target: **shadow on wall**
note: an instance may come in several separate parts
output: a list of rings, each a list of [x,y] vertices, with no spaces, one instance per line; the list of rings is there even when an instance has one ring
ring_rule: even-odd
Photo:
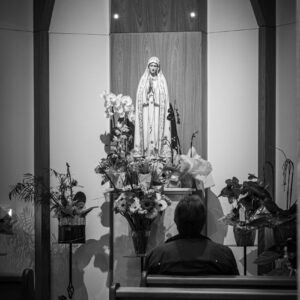
[[[135,253],[132,239],[130,235],[130,229],[129,231],[129,235],[121,235],[115,238],[114,248],[115,267],[114,276],[114,281],[119,283],[124,286],[139,286],[141,278],[141,257],[136,257]],[[157,216],[153,222],[147,248],[147,252],[151,251],[155,247],[165,241],[166,229],[164,225],[164,214],[160,215],[162,216]],[[125,226],[129,226],[128,225],[126,220],[125,222],[120,224],[125,224]]]
[[[74,290],[73,300],[88,300],[88,296],[87,289],[84,282],[84,270],[90,263],[92,258],[94,258],[94,267],[99,269],[103,273],[108,272],[109,256],[109,234],[105,234],[100,236],[99,240],[93,239],[87,240],[85,244],[73,244],[73,252],[72,275]],[[56,241],[52,243],[52,286],[54,290],[52,291],[53,299],[58,299],[58,295],[67,295],[67,287],[69,283],[69,245],[58,244],[55,236]],[[108,214],[109,204],[108,202],[104,202],[101,207],[101,213],[100,218],[102,226],[109,227],[109,219]],[[105,286],[108,286],[108,281]]]
[[[25,268],[34,269],[34,215],[33,208],[30,204],[23,207],[21,212],[13,215],[13,222],[12,235],[6,235],[0,234],[0,270],[5,270],[5,272],[21,274]]]
[[[223,244],[226,236],[228,232],[228,225],[224,225],[222,222],[218,221],[224,214],[218,197],[210,190],[208,190],[207,211],[207,215],[208,225],[207,232],[208,230],[207,236],[214,241],[218,243]],[[247,274],[257,275],[257,266],[253,263],[257,256],[257,249],[252,249],[250,246],[247,252]],[[240,274],[243,274],[244,268],[243,247],[231,247],[236,257],[237,262],[240,266]]]
[[[93,239],[87,240],[85,244],[73,244],[73,254],[72,275],[74,290],[73,300],[88,300],[88,295],[84,280],[85,269],[94,257],[93,266],[98,269],[103,273],[107,273],[107,279],[104,287],[109,287],[109,239],[109,233],[100,236],[99,240]],[[52,299],[58,299],[58,296],[64,295],[67,296],[67,287],[69,283],[69,245],[58,244],[57,239],[53,234],[52,239]],[[136,284],[136,271],[140,269],[137,265],[137,261],[133,259],[124,259],[125,252],[132,248],[132,242],[130,237],[124,235],[116,238],[114,246],[115,250],[115,275],[128,285],[132,284]],[[109,228],[109,202],[105,202],[101,205],[100,222],[103,227]],[[140,274],[138,274],[138,280],[140,280]]]
[[[218,221],[220,218],[224,216],[224,214],[218,197],[209,189],[206,191],[208,192],[207,199],[207,220],[208,224],[207,229],[207,234],[209,238],[218,243],[223,244],[228,231],[228,226]]]

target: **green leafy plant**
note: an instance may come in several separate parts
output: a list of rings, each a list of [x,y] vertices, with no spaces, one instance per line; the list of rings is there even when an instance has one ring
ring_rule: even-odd
[[[33,201],[39,203],[42,201],[50,201],[51,209],[57,218],[64,217],[73,217],[75,216],[84,217],[92,210],[98,206],[95,206],[85,209],[86,197],[84,193],[78,190],[74,195],[74,189],[79,187],[77,181],[71,177],[70,168],[69,164],[66,162],[67,169],[67,173],[60,173],[50,168],[50,175],[55,177],[57,181],[57,186],[51,186],[48,189],[42,178],[29,173],[24,174],[23,180],[14,185],[9,193],[9,199],[20,199],[26,202]]]
[[[268,190],[268,186],[265,185],[264,182],[254,175],[249,173],[248,178],[249,179],[241,184],[240,183],[238,178],[234,177],[225,181],[226,185],[221,191],[218,197],[223,197],[227,198],[229,203],[233,205],[233,207],[230,213],[221,219],[226,225],[231,225],[246,226],[253,229],[267,227],[273,228],[277,226],[280,226],[296,219],[296,204],[294,203],[289,209],[285,210],[281,209],[273,200]],[[245,215],[241,215],[242,212]]]

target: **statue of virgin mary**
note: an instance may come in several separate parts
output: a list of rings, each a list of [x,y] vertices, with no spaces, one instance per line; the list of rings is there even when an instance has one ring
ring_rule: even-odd
[[[167,140],[170,142],[171,137],[170,122],[167,118],[169,106],[169,97],[167,83],[165,78],[160,68],[160,60],[156,57],[151,57],[148,61],[146,69],[139,82],[136,97],[136,111],[135,126],[134,149],[136,154],[140,156],[152,156],[169,157],[171,152],[169,144],[163,141]]]

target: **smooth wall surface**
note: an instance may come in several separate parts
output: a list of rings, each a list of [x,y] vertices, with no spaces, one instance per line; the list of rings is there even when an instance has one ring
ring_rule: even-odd
[[[89,300],[108,299],[107,279],[108,273],[108,226],[106,218],[109,212],[105,208],[101,180],[94,170],[101,158],[105,156],[104,147],[98,136],[108,130],[108,122],[104,115],[104,106],[100,96],[103,90],[109,90],[109,37],[108,30],[109,0],[93,1],[57,1],[55,4],[50,30],[50,167],[61,172],[66,172],[65,163],[69,163],[72,177],[78,180],[81,189],[87,196],[86,207],[99,206],[87,215],[86,234],[86,244],[73,246],[73,283],[75,291],[72,299]],[[57,299],[59,295],[67,296],[68,276],[68,246],[57,245],[57,220],[53,218],[51,228],[53,236],[52,241],[52,300]],[[50,183],[55,184],[54,178]],[[104,210],[100,218],[101,209]]]
[[[12,236],[0,235],[0,252],[8,254],[0,257],[0,270],[8,270],[20,274],[25,267],[34,267],[34,221],[32,204],[26,204],[20,201],[10,201],[8,195],[11,186],[21,180],[24,173],[32,172],[34,161],[33,108],[33,56],[32,1],[16,1],[0,1],[0,39],[1,43],[0,52],[0,134],[1,138],[0,157],[1,172],[0,191],[0,206],[5,209],[13,208],[15,223]]]
[[[225,1],[217,0],[209,0],[208,5],[208,115],[208,160],[212,163],[215,185],[211,190],[208,201],[208,235],[215,241],[229,245],[236,245],[231,226],[224,226],[218,219],[229,212],[231,208],[226,198],[217,198],[221,190],[225,185],[225,180],[236,176],[242,182],[247,179],[248,173],[257,174],[258,162],[258,58],[258,31],[256,22],[250,2],[246,1],[229,0]],[[248,274],[256,274],[256,267],[251,264],[255,257],[255,248],[248,247]],[[242,248],[232,246],[241,275],[243,272],[242,259],[243,255]]]

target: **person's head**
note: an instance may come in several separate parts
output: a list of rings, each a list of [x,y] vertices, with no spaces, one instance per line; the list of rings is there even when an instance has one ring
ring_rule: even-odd
[[[203,201],[199,195],[189,195],[180,200],[176,207],[174,216],[174,220],[177,226],[177,229],[180,235],[186,237],[191,237],[196,236],[200,234],[204,225],[206,221],[206,209]]]
[[[158,58],[156,57],[151,57],[148,61],[148,68],[151,75],[154,76],[158,74],[160,67],[160,63]]]

